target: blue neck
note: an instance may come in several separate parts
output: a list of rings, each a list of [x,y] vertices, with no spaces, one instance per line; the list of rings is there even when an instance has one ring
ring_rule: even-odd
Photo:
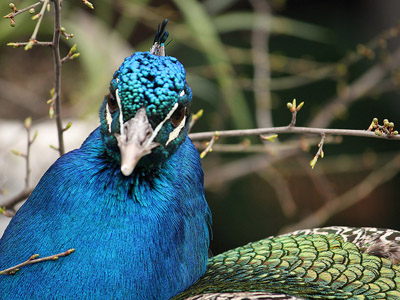
[[[210,212],[204,197],[202,169],[197,151],[187,137],[175,153],[160,168],[145,176],[135,173],[128,177],[123,176],[117,166],[107,160],[98,128],[90,135],[81,148],[64,155],[45,174],[30,198],[13,219],[2,239],[0,253],[11,254],[2,258],[0,268],[8,267],[24,261],[34,253],[39,253],[42,257],[75,248],[76,252],[55,262],[47,262],[29,266],[0,282],[3,286],[0,291],[24,299],[45,297],[50,289],[55,298],[62,298],[67,295],[71,298],[128,299],[169,299],[191,285],[205,272],[209,241]],[[19,284],[7,283],[8,278],[18,278]],[[32,289],[32,278],[35,278],[36,289]],[[61,173],[65,180],[55,180]],[[7,233],[19,231],[18,237]],[[27,226],[27,222],[36,224]]]

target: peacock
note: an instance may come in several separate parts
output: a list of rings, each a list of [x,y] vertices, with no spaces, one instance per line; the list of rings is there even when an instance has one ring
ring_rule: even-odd
[[[211,236],[211,213],[205,198],[203,183],[203,171],[198,153],[188,136],[192,92],[186,81],[185,69],[176,58],[165,55],[165,43],[168,37],[165,20],[159,28],[150,52],[137,52],[126,58],[111,79],[109,90],[100,107],[100,125],[89,135],[80,148],[63,155],[46,172],[29,198],[14,216],[0,241],[0,270],[17,265],[38,252],[42,258],[74,248],[75,252],[59,259],[27,265],[14,274],[0,275],[0,299],[261,299],[400,299],[400,232],[385,229],[367,228],[333,227],[305,230],[263,239],[209,258],[209,243]]]

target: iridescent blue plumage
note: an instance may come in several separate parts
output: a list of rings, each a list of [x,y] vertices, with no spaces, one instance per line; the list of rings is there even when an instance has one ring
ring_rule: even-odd
[[[29,199],[15,215],[0,242],[0,268],[4,269],[24,261],[37,252],[43,257],[75,248],[75,252],[69,256],[55,261],[48,261],[24,267],[14,275],[0,276],[0,296],[4,299],[169,299],[194,283],[206,270],[209,241],[210,212],[204,197],[203,174],[198,153],[187,136],[189,120],[187,107],[191,99],[190,88],[186,85],[184,68],[175,58],[156,56],[147,52],[134,54],[126,59],[111,81],[110,92],[100,109],[101,125],[89,136],[80,149],[68,153],[56,161],[43,177]],[[131,169],[129,157],[124,159],[124,153],[130,153],[132,147],[143,152]],[[123,169],[120,164],[130,166]]]

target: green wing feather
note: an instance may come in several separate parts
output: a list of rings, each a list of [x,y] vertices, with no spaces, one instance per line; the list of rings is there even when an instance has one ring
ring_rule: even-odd
[[[210,259],[207,272],[190,288],[173,299],[186,299],[194,295],[231,292],[259,292],[285,294],[307,299],[400,299],[400,267],[392,263],[389,259],[361,252],[355,243],[345,241],[341,235],[329,233],[323,234],[289,235],[265,239],[225,252]]]

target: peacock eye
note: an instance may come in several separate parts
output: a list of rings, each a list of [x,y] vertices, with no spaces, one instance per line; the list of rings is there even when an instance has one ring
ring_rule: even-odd
[[[108,106],[110,113],[114,113],[118,108],[118,104],[116,100],[114,95],[111,93],[110,92],[107,96],[107,100]]]
[[[183,119],[186,113],[186,107],[178,107],[178,108],[172,115],[170,120],[173,126],[175,127],[179,126]]]

